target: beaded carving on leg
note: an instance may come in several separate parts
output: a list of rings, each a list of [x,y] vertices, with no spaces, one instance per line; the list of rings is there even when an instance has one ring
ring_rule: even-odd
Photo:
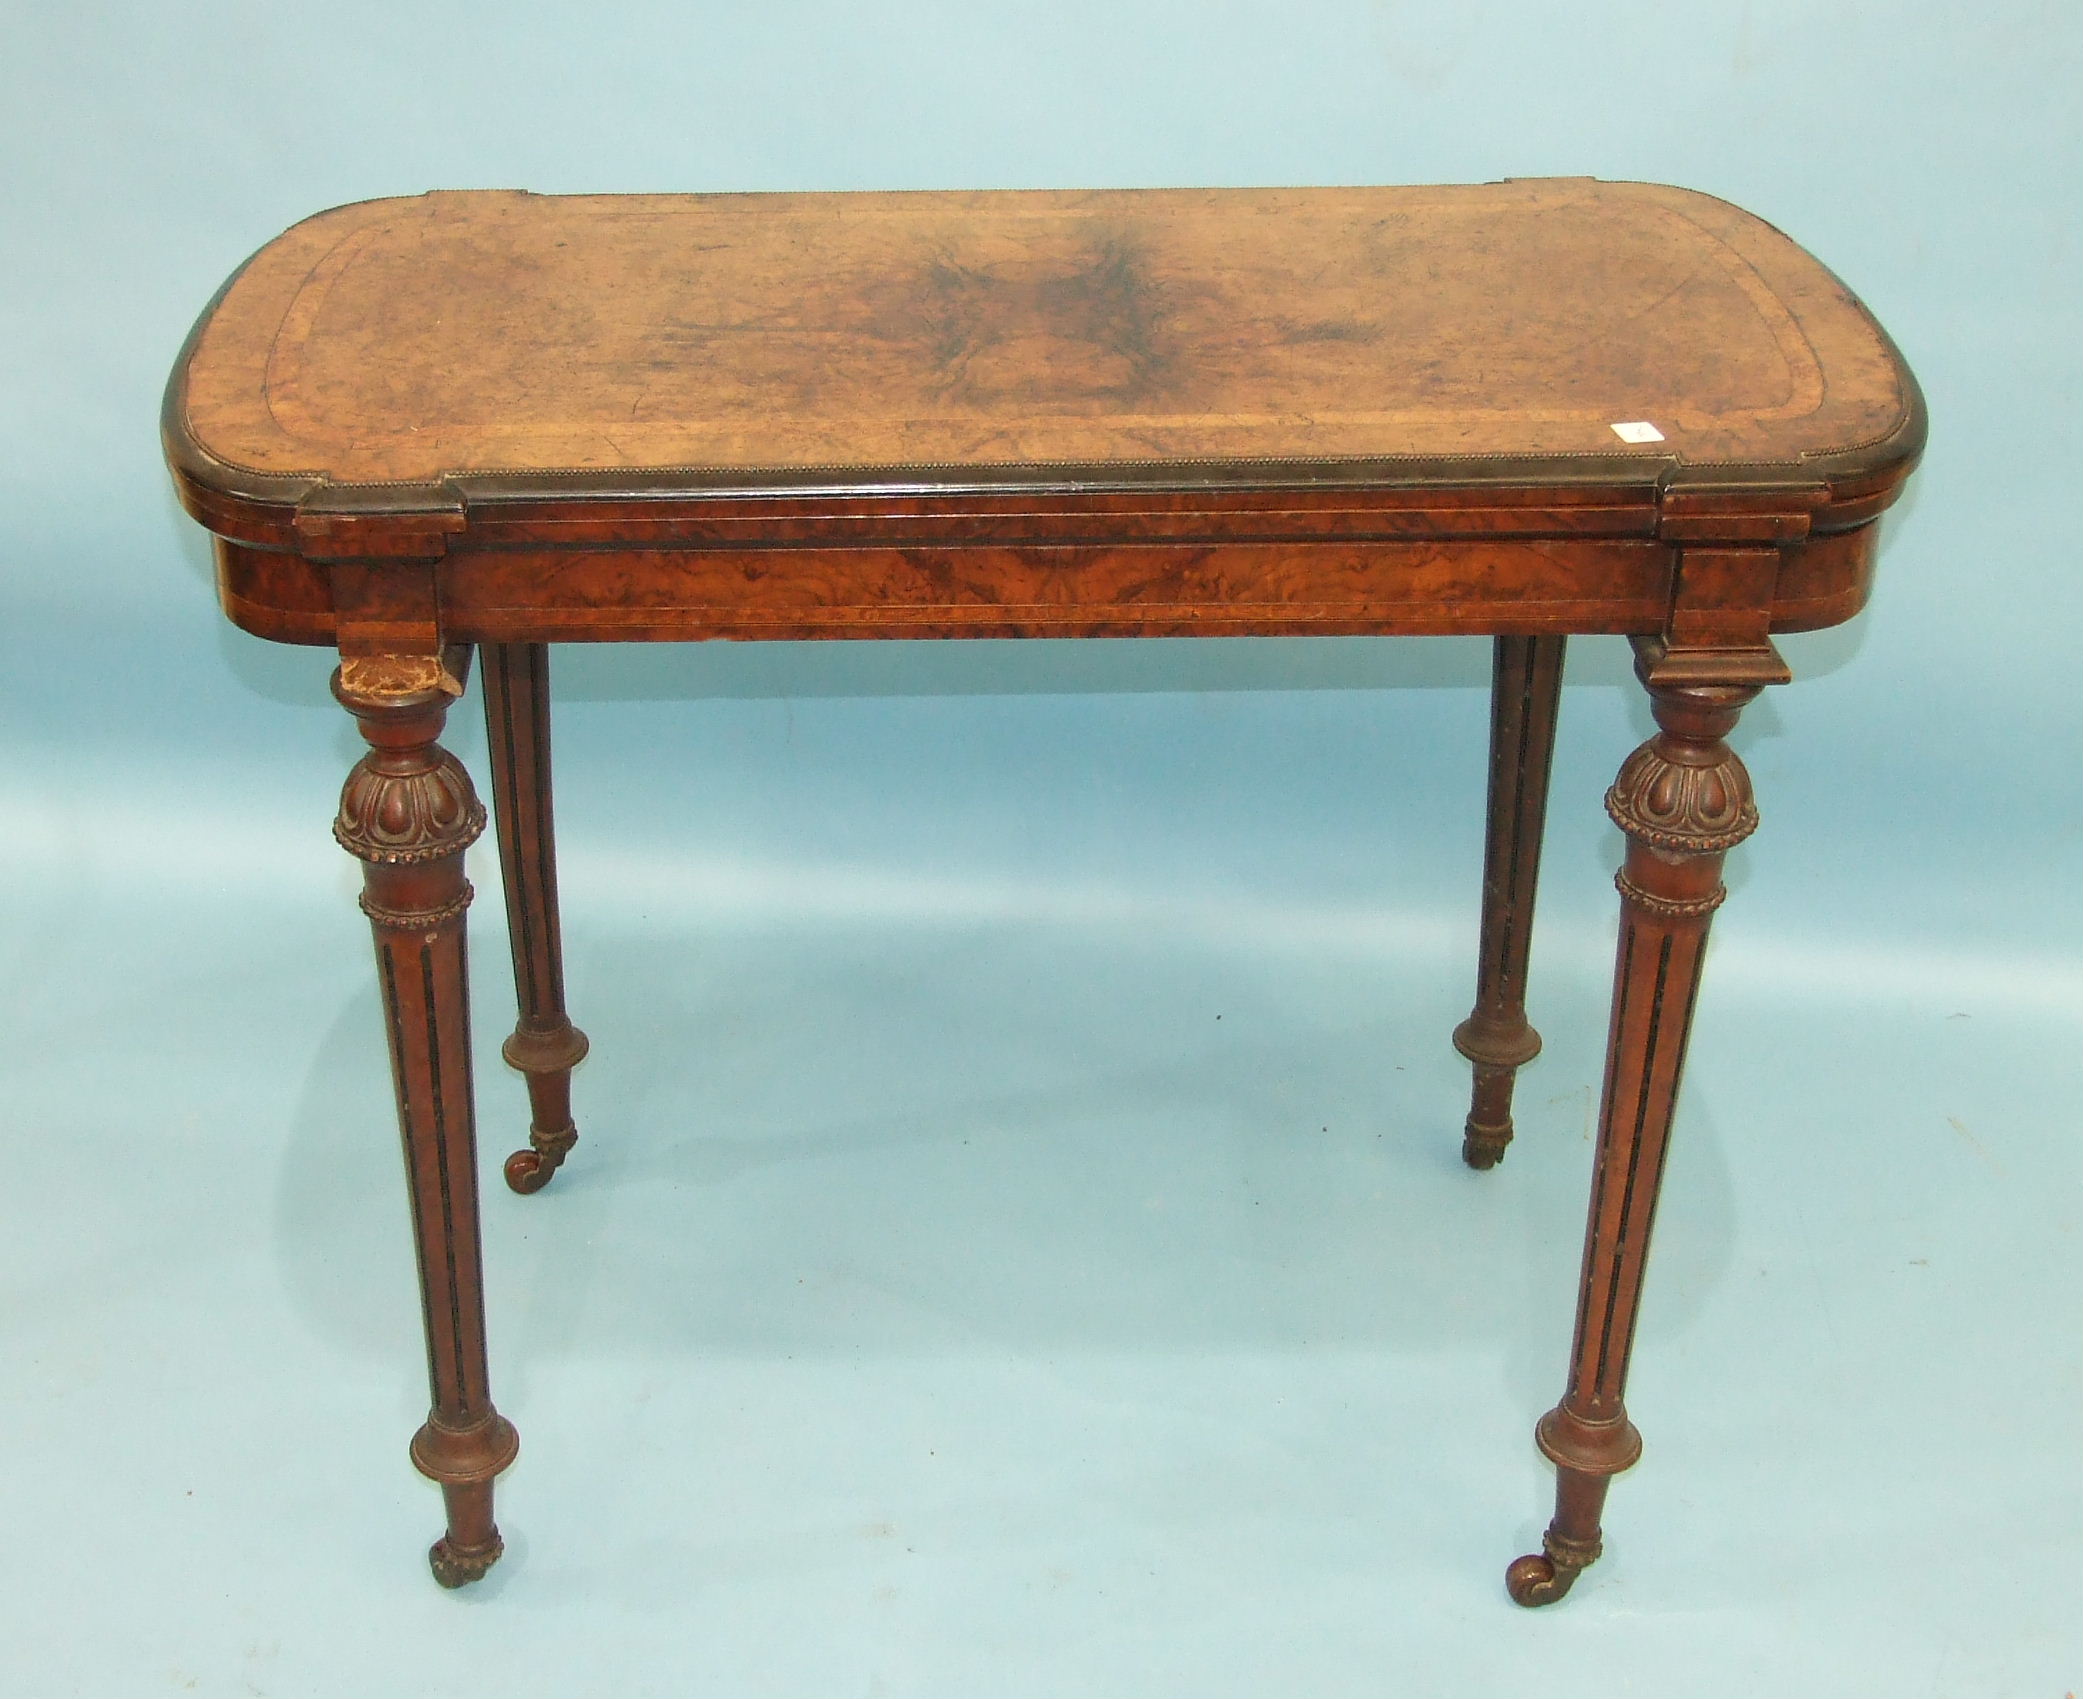
[[[415,1467],[442,1485],[449,1525],[429,1555],[436,1579],[450,1588],[478,1579],[502,1550],[492,1514],[493,1480],[518,1451],[518,1437],[490,1400],[484,1324],[469,1030],[465,922],[472,891],[463,876],[463,853],[485,827],[485,814],[461,765],[437,741],[455,681],[433,656],[344,660],[334,687],[370,746],[345,783],[334,835],[364,866],[362,908],[372,924],[422,1292],[432,1408],[410,1448]]]
[[[1616,881],[1622,901],[1607,1067],[1568,1387],[1561,1401],[1538,1425],[1538,1444],[1557,1468],[1557,1509],[1538,1553],[1519,1558],[1506,1571],[1512,1599],[1529,1607],[1559,1600],[1601,1552],[1600,1516],[1610,1478],[1634,1464],[1641,1444],[1622,1403],[1657,1203],[1710,920],[1726,894],[1720,877],[1725,853],[1755,830],[1757,817],[1744,764],[1723,740],[1759,686],[1649,683],[1659,733],[1628,757],[1606,799],[1607,811],[1628,838],[1624,863]]]

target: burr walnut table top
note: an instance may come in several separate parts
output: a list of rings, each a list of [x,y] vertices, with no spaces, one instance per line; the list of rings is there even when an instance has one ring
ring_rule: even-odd
[[[217,535],[227,609],[263,635],[331,642],[339,631],[317,563],[585,546],[827,550],[727,585],[689,559],[663,584],[659,559],[554,575],[513,558],[443,585],[444,634],[462,639],[1230,630],[1655,630],[1655,565],[1641,551],[1495,568],[1463,552],[1441,578],[1358,585],[1348,550],[1363,543],[1459,536],[1711,540],[1702,513],[1747,516],[1724,540],[1791,544],[1860,527],[1891,499],[1922,444],[1916,387],[1875,321],[1828,271],[1773,228],[1722,201],[1672,187],[1566,179],[1423,188],[553,197],[514,192],[452,192],[344,206],[301,223],[252,258],[199,323],[169,388],[165,435],[184,500]],[[1769,620],[1781,630],[1846,618],[1864,598],[1866,544],[1787,564]],[[1133,547],[1302,544],[1319,551],[1259,561],[1122,554]],[[969,548],[955,579],[897,554]],[[984,557],[984,547],[1083,550],[1050,558]]]
[[[709,472],[711,484],[768,470],[971,474],[988,468],[1216,463],[1248,482],[1251,463],[1551,456],[1787,464],[1871,451],[1903,432],[1911,408],[1890,347],[1847,290],[1779,232],[1721,201],[1655,185],[1566,180],[1409,189],[542,197],[523,193],[446,193],[346,206],[305,221],[257,255],[222,299],[197,344],[180,419],[196,450],[230,469],[383,484],[470,473]],[[1630,447],[1610,427],[1654,423],[1665,440]]]

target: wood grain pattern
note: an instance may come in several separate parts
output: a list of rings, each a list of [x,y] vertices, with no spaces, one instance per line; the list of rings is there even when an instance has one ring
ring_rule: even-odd
[[[1546,539],[1247,543],[748,550],[567,544],[564,548],[463,549],[443,561],[436,573],[443,631],[452,642],[1181,635],[1648,633],[1661,630],[1670,611],[1678,550],[1645,538],[1619,538],[1595,547],[1568,535]],[[299,556],[218,539],[219,595],[228,616],[246,631],[282,642],[333,644],[339,636],[330,569]],[[1871,590],[1876,533],[1870,525],[1784,548],[1762,617],[1776,633],[1835,625],[1859,612]]]
[[[257,255],[200,321],[168,388],[164,435],[183,501],[218,537],[223,605],[251,632],[372,652],[448,642],[812,637],[1627,631],[1728,648],[1851,615],[1870,578],[1870,522],[1896,495],[1923,443],[1922,400],[1882,331],[1827,271],[1776,231],[1727,204],[1678,189],[1574,179],[1439,188],[868,195],[568,197],[466,192],[348,206],[300,225]],[[1679,566],[1682,550],[1774,549],[1733,592]],[[1630,446],[1612,424],[1652,420],[1666,440]]]
[[[1781,235],[1721,201],[1661,186],[1562,179],[1441,188],[1060,193],[570,197],[453,193],[349,206],[307,221],[262,253],[225,298],[196,353],[186,413],[196,443],[227,466],[364,483],[422,481],[460,472],[684,467],[795,468],[1393,457],[1586,455],[1784,463],[1872,444],[1902,426],[1907,408],[1887,345],[1849,295]],[[1610,425],[1653,420],[1671,444],[1627,448]]]
[[[625,197],[441,194],[340,208],[299,225],[255,256],[198,321],[169,381],[161,427],[179,498],[213,534],[222,606],[251,633],[340,649],[340,692],[372,747],[342,799],[340,838],[365,864],[415,1205],[434,1402],[413,1454],[448,1496],[449,1532],[431,1556],[445,1584],[473,1580],[499,1555],[491,1485],[518,1443],[489,1400],[478,1267],[460,852],[484,821],[466,775],[435,741],[470,644],[487,646],[488,719],[521,1019],[506,1054],[529,1075],[533,1129],[508,1178],[534,1190],[573,1144],[568,1075],[585,1044],[564,1013],[550,803],[547,643],[562,641],[1468,633],[1498,638],[1482,953],[1475,1012],[1456,1037],[1478,1070],[1464,1153],[1485,1166],[1509,1139],[1512,1073],[1539,1045],[1524,1015],[1527,950],[1563,644],[1570,633],[1632,636],[1661,731],[1626,763],[1607,801],[1630,843],[1598,1160],[1568,1391],[1538,1433],[1558,1472],[1555,1521],[1507,1582],[1522,1604],[1558,1599],[1599,1552],[1606,1486],[1640,1448],[1621,1399],[1706,932],[1726,852],[1754,826],[1747,776],[1724,740],[1744,702],[1788,675],[1770,637],[1851,618],[1871,590],[1878,516],[1898,496],[1924,444],[1922,398],[1885,334],[1825,268],[1750,214],[1679,189],[1573,180],[1412,189]],[[1662,439],[1630,444],[1612,426],[1641,419]]]

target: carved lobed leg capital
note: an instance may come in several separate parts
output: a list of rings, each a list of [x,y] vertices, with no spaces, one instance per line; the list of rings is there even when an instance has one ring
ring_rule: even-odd
[[[455,1587],[482,1576],[502,1550],[492,1511],[492,1479],[513,1460],[519,1440],[490,1399],[484,1322],[468,1008],[465,920],[472,893],[463,873],[463,855],[487,821],[464,768],[437,742],[457,681],[439,661],[412,657],[348,660],[335,676],[334,693],[355,718],[369,748],[344,785],[334,836],[365,865],[361,906],[372,923],[421,1279],[431,1395],[430,1415],[411,1446],[415,1465],[443,1486],[448,1527],[429,1555],[437,1581]]]
[[[1725,740],[1760,684],[1701,680],[1695,670],[1669,669],[1653,678],[1662,651],[1645,645],[1638,667],[1650,691],[1658,732],[1628,757],[1606,798],[1607,811],[1628,839],[1618,880],[1622,908],[1606,1074],[1569,1380],[1563,1399],[1538,1424],[1537,1443],[1557,1467],[1557,1509],[1539,1553],[1517,1559],[1507,1571],[1507,1590],[1523,1606],[1559,1600],[1602,1551],[1600,1519],[1610,1479],[1636,1462],[1642,1445],[1622,1401],[1655,1213],[1711,916],[1726,895],[1721,876],[1726,852],[1754,832],[1758,821],[1748,772]]]
[[[487,818],[463,765],[437,742],[450,698],[442,683],[449,675],[373,674],[348,661],[334,674],[333,693],[355,718],[371,751],[354,766],[343,788],[333,834],[342,847],[373,869],[427,868],[435,877],[432,881],[404,879],[400,888],[409,896],[422,896],[451,865],[459,882],[461,853],[483,832]]]

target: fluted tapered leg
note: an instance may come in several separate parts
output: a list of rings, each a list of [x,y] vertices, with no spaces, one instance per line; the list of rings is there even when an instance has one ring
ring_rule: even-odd
[[[578,1140],[570,1104],[570,1071],[587,1054],[588,1042],[565,1012],[552,811],[547,646],[521,643],[483,645],[484,696],[493,778],[493,793],[519,1013],[516,1030],[503,1047],[504,1058],[526,1076],[531,1109],[529,1148],[511,1154],[503,1168],[508,1183],[516,1192],[531,1193],[545,1185]]]
[[[1565,646],[1563,636],[1495,638],[1491,743],[1478,986],[1474,1011],[1454,1032],[1454,1045],[1474,1066],[1472,1105],[1464,1129],[1463,1160],[1481,1170],[1496,1165],[1513,1136],[1511,1105],[1517,1069],[1540,1052],[1540,1039],[1525,1017],[1525,989]]]
[[[484,815],[464,768],[437,743],[454,682],[438,662],[417,658],[344,661],[334,687],[371,747],[345,784],[334,835],[364,866],[363,908],[373,926],[423,1296],[432,1406],[410,1449],[416,1467],[443,1487],[448,1530],[429,1552],[434,1575],[446,1587],[481,1578],[503,1550],[492,1512],[493,1481],[518,1452],[518,1437],[490,1400],[484,1321],[467,989],[465,916],[472,892],[463,875],[463,851],[483,830]]]
[[[1607,1068],[1570,1374],[1564,1398],[1537,1426],[1537,1443],[1558,1468],[1557,1510],[1539,1553],[1520,1558],[1508,1569],[1507,1586],[1516,1602],[1534,1606],[1559,1599],[1601,1551],[1601,1514],[1610,1478],[1635,1462],[1642,1444],[1622,1402],[1647,1256],[1711,915],[1726,895],[1720,875],[1726,852],[1756,829],[1748,772],[1724,741],[1757,685],[1650,685],[1659,733],[1628,758],[1607,798],[1608,812],[1629,838],[1619,879],[1622,910]]]

